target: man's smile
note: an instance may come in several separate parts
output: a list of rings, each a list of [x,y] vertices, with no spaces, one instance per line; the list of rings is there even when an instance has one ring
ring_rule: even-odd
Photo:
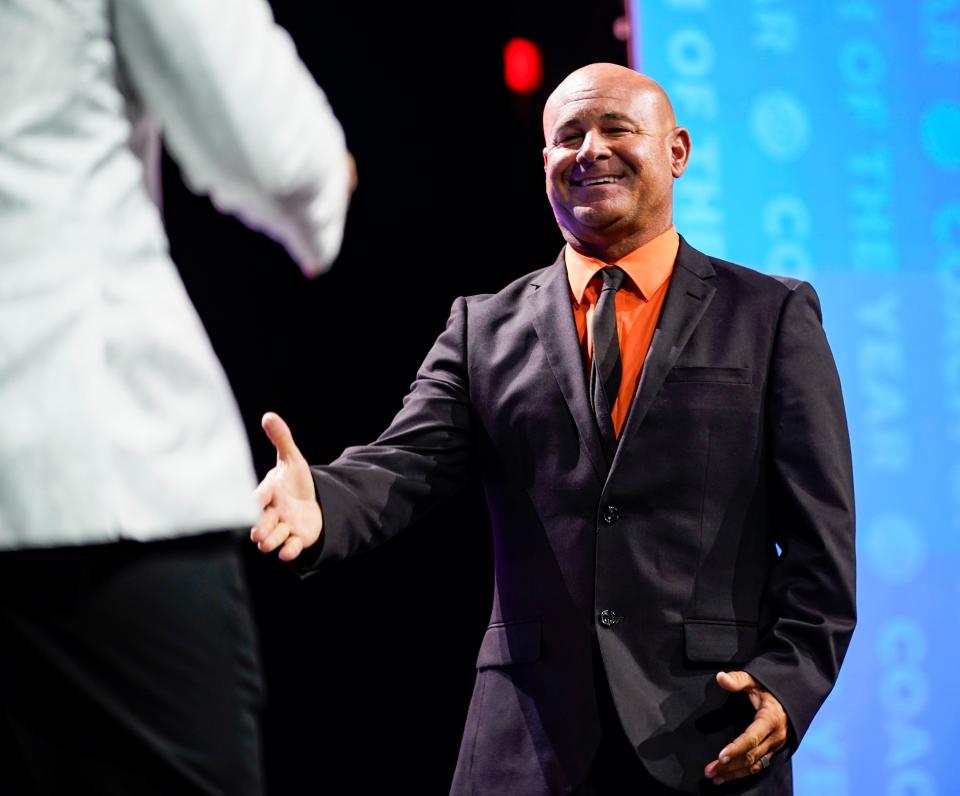
[[[622,175],[593,175],[579,178],[570,177],[570,183],[576,187],[588,187],[607,184],[614,184],[622,179]]]

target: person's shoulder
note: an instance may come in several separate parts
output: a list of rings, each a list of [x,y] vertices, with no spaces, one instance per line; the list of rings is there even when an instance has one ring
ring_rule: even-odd
[[[750,293],[777,297],[782,299],[802,286],[811,287],[804,280],[788,276],[769,274],[748,266],[703,253],[684,243],[681,249],[680,261],[682,264],[685,254],[687,259],[695,262],[698,257],[707,261],[713,272],[710,276],[716,276],[729,287]]]
[[[468,309],[472,312],[481,311],[494,313],[515,308],[518,302],[523,300],[543,284],[553,269],[561,267],[559,259],[550,265],[545,266],[517,278],[496,292],[470,295],[465,297]]]

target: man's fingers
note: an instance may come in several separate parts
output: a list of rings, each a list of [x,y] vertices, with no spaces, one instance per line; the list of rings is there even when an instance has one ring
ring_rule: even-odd
[[[296,558],[303,551],[303,543],[301,538],[294,535],[289,536],[279,552],[278,557],[284,561],[290,561]]]
[[[720,764],[708,766],[707,776],[711,778],[714,784],[718,784],[735,779],[759,773],[765,768],[761,759],[765,754],[772,758],[784,745],[784,739],[777,740],[773,734],[756,747],[746,754],[733,759],[726,765]]]
[[[264,553],[269,553],[275,550],[288,539],[291,533],[291,527],[285,522],[279,522],[273,530],[263,539],[257,545],[259,550]]]
[[[279,518],[276,508],[272,507],[268,507],[261,515],[257,522],[251,530],[250,538],[254,542],[260,542],[267,538],[272,533],[276,526]]]
[[[721,764],[726,764],[735,758],[749,753],[761,744],[775,730],[775,724],[765,716],[758,716],[746,729],[743,733],[732,742],[722,749],[718,757]]]
[[[711,762],[705,769],[704,774],[716,783],[738,777],[760,772],[763,768],[760,758],[765,754],[773,755],[786,744],[786,729],[776,722],[763,718],[753,722],[744,733],[723,749],[718,759]]]
[[[731,692],[740,692],[757,686],[756,680],[748,673],[744,671],[733,671],[731,672],[719,672],[716,676],[717,683],[725,690]]]
[[[288,425],[280,416],[273,412],[268,412],[263,415],[261,423],[263,429],[277,451],[278,461],[287,462],[293,462],[303,459],[302,455],[294,442],[293,437]]]
[[[762,770],[762,764],[758,762],[753,766],[744,766],[725,771],[712,779],[713,785],[718,785],[736,779],[758,773]]]

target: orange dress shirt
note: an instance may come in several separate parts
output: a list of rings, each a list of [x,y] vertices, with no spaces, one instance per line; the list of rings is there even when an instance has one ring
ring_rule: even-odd
[[[627,419],[646,356],[664,301],[679,247],[679,236],[675,227],[670,228],[612,265],[620,266],[628,276],[616,296],[615,302],[622,367],[621,384],[612,411],[613,426],[618,437]],[[574,315],[588,378],[592,364],[592,317],[603,281],[594,278],[607,263],[580,254],[567,244],[565,251],[565,262],[572,295]]]

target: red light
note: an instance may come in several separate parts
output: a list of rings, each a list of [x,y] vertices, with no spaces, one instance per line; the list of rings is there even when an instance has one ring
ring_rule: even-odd
[[[506,84],[511,91],[521,94],[529,94],[538,90],[542,84],[543,74],[542,57],[540,49],[537,44],[529,40],[521,38],[514,38],[509,41],[504,48],[504,77]]]

